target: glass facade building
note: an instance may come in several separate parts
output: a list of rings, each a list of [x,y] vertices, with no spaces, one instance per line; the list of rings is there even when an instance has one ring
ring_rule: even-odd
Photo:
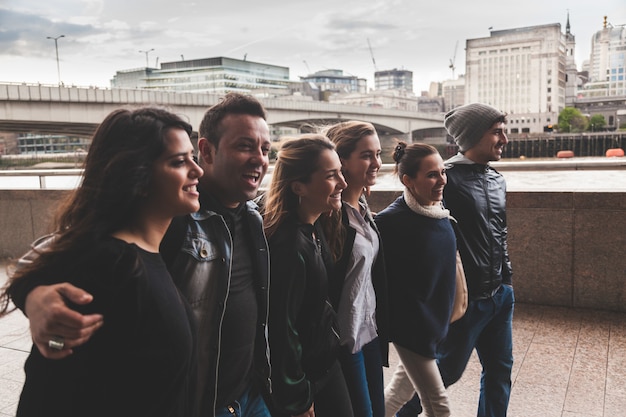
[[[144,68],[118,71],[111,81],[111,88],[150,89],[168,91],[193,92],[223,95],[229,92],[249,93],[253,90],[260,89],[288,90],[290,85],[289,76],[289,68],[274,65],[223,57],[176,61],[162,63],[159,68]]]

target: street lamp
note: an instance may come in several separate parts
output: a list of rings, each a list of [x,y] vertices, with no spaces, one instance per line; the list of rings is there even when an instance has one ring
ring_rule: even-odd
[[[146,68],[149,67],[149,63],[148,56],[149,53],[155,50],[156,49],[152,48],[148,50],[140,50],[137,52],[141,53],[145,53],[146,57]]]
[[[58,45],[58,39],[66,36],[62,35],[56,37],[52,37],[48,36],[47,39],[51,39],[54,40],[55,44],[56,58],[57,67],[58,79],[58,84],[61,85],[60,68],[59,64]]]

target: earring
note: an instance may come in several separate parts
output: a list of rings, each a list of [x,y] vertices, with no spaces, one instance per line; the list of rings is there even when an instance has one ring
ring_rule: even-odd
[[[301,205],[301,196],[298,196],[298,205]]]

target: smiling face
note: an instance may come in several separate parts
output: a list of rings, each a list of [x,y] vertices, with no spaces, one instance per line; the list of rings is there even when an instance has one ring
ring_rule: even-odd
[[[205,175],[202,180],[202,186],[215,196],[225,207],[233,208],[246,201],[255,198],[262,180],[266,173],[269,165],[270,137],[268,125],[262,117],[243,114],[227,114],[219,125],[222,133],[217,148],[205,138],[200,138],[198,145],[203,161],[202,166],[205,170]]]
[[[378,172],[382,164],[381,157],[381,145],[377,134],[363,136],[357,143],[356,148],[350,154],[348,158],[341,159],[342,165],[342,170],[349,187],[361,189],[372,186],[376,183]]]
[[[193,157],[194,148],[186,131],[178,128],[170,128],[165,135],[166,148],[162,154],[154,163],[152,169],[152,176],[144,207],[153,212],[157,212],[164,217],[172,217],[194,212],[199,209],[199,195],[197,189],[198,179],[203,173],[202,169],[194,162]]]
[[[485,133],[477,144],[465,152],[465,156],[476,163],[482,164],[486,164],[491,161],[497,161],[501,159],[504,146],[509,142],[505,130],[506,124],[499,122],[497,122]]]
[[[412,178],[407,175],[403,175],[402,182],[406,186],[418,203],[424,206],[435,205],[443,200],[443,191],[447,181],[443,160],[438,152],[427,156],[423,158],[420,164],[420,168],[416,175]]]
[[[323,213],[328,211],[341,209],[341,191],[346,188],[346,183],[341,172],[341,163],[336,152],[332,150],[326,149],[320,155],[318,161],[318,168],[311,176],[309,181],[305,183],[297,180],[294,184],[294,192],[300,197],[299,214],[302,221],[309,223],[313,223]]]

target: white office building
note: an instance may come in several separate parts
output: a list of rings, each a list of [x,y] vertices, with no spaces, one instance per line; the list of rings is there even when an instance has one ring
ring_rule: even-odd
[[[444,111],[447,112],[454,108],[461,106],[465,104],[465,78],[463,74],[456,79],[452,80],[447,80],[442,82],[442,89],[444,100]]]
[[[589,81],[579,93],[580,98],[606,97],[626,96],[626,25],[614,26],[607,22],[607,18],[605,15],[604,19],[603,28],[592,37],[592,46],[589,64]]]
[[[542,132],[545,125],[557,122],[559,112],[565,107],[567,50],[566,35],[561,32],[561,25],[559,23],[505,30],[492,30],[489,37],[466,40],[465,103],[478,102],[492,105],[508,114],[508,128],[511,133]]]

